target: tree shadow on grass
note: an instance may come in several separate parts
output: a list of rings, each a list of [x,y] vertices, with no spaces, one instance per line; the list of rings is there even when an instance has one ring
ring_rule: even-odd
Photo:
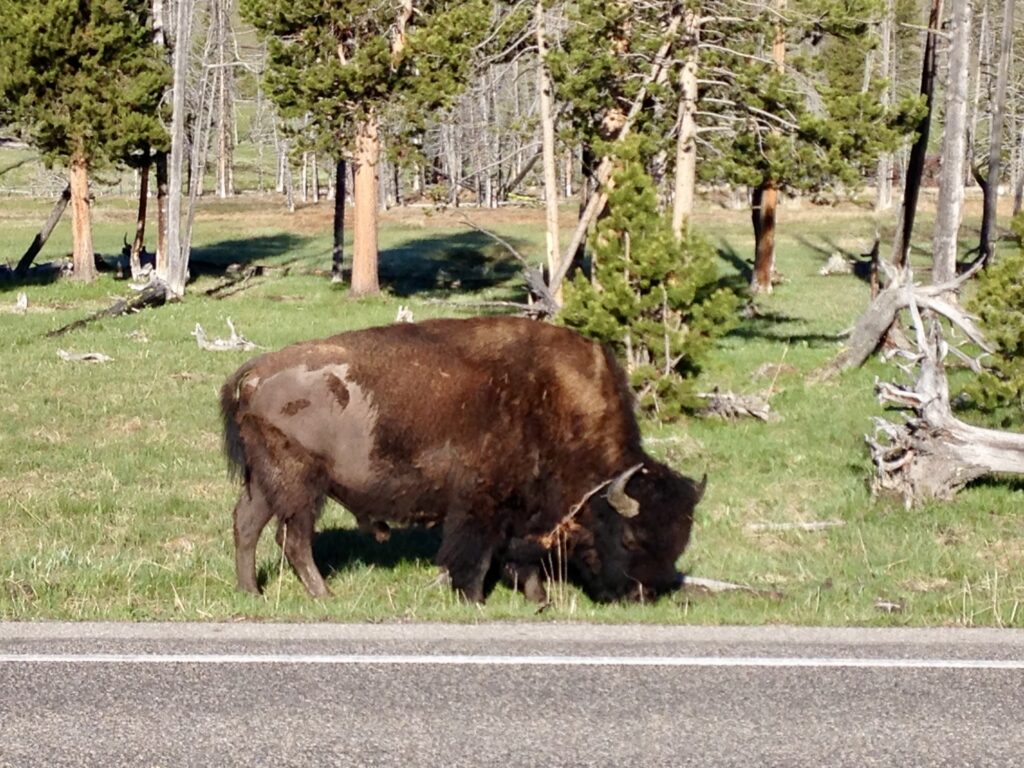
[[[189,263],[189,270],[193,277],[200,275],[222,275],[231,264],[247,265],[255,262],[272,261],[279,267],[303,259],[292,254],[311,239],[288,233],[275,234],[250,238],[236,238],[194,247],[191,252]]]
[[[455,292],[473,292],[493,288],[507,289],[508,298],[521,298],[524,292],[521,274],[524,266],[502,245],[482,232],[465,232],[454,234],[440,234],[408,241],[398,246],[381,251],[379,257],[379,274],[381,285],[397,296],[408,297],[417,294],[447,294]],[[521,254],[528,244],[512,238],[505,238]]]
[[[741,324],[727,333],[727,337],[749,340],[757,339],[780,342],[789,344],[802,342],[812,347],[833,346],[844,339],[838,334],[788,332],[782,325],[803,322],[802,318],[795,317],[777,312],[759,312],[755,316],[745,318]]]
[[[744,285],[749,285],[753,274],[753,267],[751,262],[739,255],[730,243],[722,239],[717,249],[716,248],[719,259],[731,265],[735,271],[738,279],[742,281]]]
[[[823,264],[829,260],[834,254],[838,254],[851,265],[852,275],[864,282],[870,283],[872,275],[872,252],[865,253],[852,251],[837,244],[833,238],[823,236],[818,244],[802,234],[795,238],[803,246],[819,254],[824,258]]]

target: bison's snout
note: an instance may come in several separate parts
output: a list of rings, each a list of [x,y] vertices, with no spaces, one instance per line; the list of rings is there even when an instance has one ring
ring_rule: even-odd
[[[634,581],[626,596],[626,600],[634,602],[648,602],[675,592],[681,588],[684,582],[684,574],[677,572],[670,578],[666,578],[659,580],[643,581]]]

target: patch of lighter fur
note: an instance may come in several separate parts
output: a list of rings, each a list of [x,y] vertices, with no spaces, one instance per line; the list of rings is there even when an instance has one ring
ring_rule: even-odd
[[[264,379],[252,395],[252,410],[300,445],[310,454],[329,457],[333,462],[330,468],[334,481],[349,488],[358,489],[368,487],[374,479],[372,460],[378,414],[372,396],[350,378],[348,364],[340,363],[313,367],[305,364],[284,369]],[[332,375],[343,383],[348,393],[348,402],[342,406],[328,383]],[[313,405],[293,412],[286,406],[301,395]]]

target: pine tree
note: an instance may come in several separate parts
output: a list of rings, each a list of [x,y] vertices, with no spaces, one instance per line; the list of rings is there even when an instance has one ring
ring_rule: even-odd
[[[624,161],[613,175],[606,216],[599,223],[591,239],[593,281],[578,273],[567,289],[561,321],[588,336],[609,344],[624,361],[632,384],[638,393],[640,408],[669,422],[697,404],[693,381],[712,342],[736,324],[736,296],[718,285],[714,251],[707,242],[692,234],[678,240],[673,233],[670,220],[659,211],[655,186],[639,160],[634,141],[631,159]]]
[[[42,0],[30,3],[0,0],[0,15],[5,21],[0,27],[0,100],[6,104],[10,121],[15,124],[49,164],[63,163],[69,166],[73,223],[75,278],[82,280],[95,279],[95,269],[89,208],[88,171],[147,147],[166,143],[166,134],[159,120],[160,102],[169,77],[166,65],[151,41],[149,0]]]
[[[702,55],[702,70],[713,73],[702,90],[701,125],[708,143],[698,168],[699,176],[708,182],[750,186],[754,191],[769,187],[780,192],[804,192],[816,196],[857,186],[873,167],[880,153],[895,148],[911,128],[917,109],[916,99],[904,100],[887,107],[878,96],[885,82],[870,67],[865,74],[866,53],[876,44],[876,21],[885,11],[877,0],[788,0],[781,15],[767,3],[741,21],[710,22],[702,31],[709,47]],[[754,221],[758,263],[766,255],[760,240],[774,236],[758,217],[758,200],[754,199]],[[771,290],[769,269],[760,269],[755,276],[754,290]],[[784,45],[784,57],[769,49]]]
[[[307,143],[298,145],[297,150],[321,149],[338,157],[351,154],[355,178],[355,218],[352,293],[361,296],[379,291],[377,268],[377,166],[383,141],[382,132],[400,122],[392,117],[399,114],[404,128],[419,126],[436,110],[448,105],[471,75],[474,47],[480,42],[490,20],[490,5],[482,0],[401,0],[395,3],[364,0],[240,0],[241,12],[269,39],[268,92],[287,118],[308,118]]]
[[[994,348],[994,353],[985,360],[990,369],[982,374],[976,382],[967,387],[967,392],[979,406],[988,410],[1006,408],[1006,426],[1024,424],[1024,282],[1020,279],[1024,271],[1024,215],[1019,215],[1011,222],[1018,241],[1018,249],[1003,255],[980,274],[977,283],[977,292],[969,302],[970,309],[978,315],[987,338]]]

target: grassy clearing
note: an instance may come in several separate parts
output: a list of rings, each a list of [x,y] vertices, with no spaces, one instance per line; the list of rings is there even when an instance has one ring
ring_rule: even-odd
[[[266,347],[392,320],[399,303],[410,306],[418,319],[467,311],[440,301],[515,295],[517,265],[455,214],[411,210],[389,214],[382,230],[382,272],[389,292],[383,298],[353,303],[321,276],[329,267],[329,206],[283,213],[277,200],[246,199],[205,204],[197,222],[197,258],[216,263],[256,260],[290,266],[287,275],[261,279],[222,301],[201,296],[217,276],[200,276],[183,304],[99,323],[57,339],[44,333],[105,305],[127,288],[107,275],[88,288],[64,282],[28,287],[29,314],[12,314],[16,288],[0,285],[0,516],[0,618],[124,619],[477,620],[509,619],[667,622],[892,625],[1024,625],[1024,485],[992,482],[969,488],[952,503],[906,512],[898,502],[871,500],[866,487],[869,464],[862,438],[878,408],[871,393],[874,376],[891,377],[894,371],[876,361],[829,384],[809,385],[805,377],[837,352],[836,333],[849,326],[867,301],[867,286],[855,277],[818,277],[816,271],[831,250],[867,251],[874,225],[864,211],[785,208],[781,215],[780,267],[789,282],[759,304],[762,313],[730,334],[707,364],[703,385],[769,394],[781,420],[769,424],[692,419],[677,428],[648,427],[650,450],[690,474],[709,473],[710,486],[682,567],[697,575],[750,584],[762,592],[719,596],[679,595],[652,606],[595,606],[571,586],[558,589],[553,607],[538,618],[522,598],[499,586],[484,607],[460,605],[435,579],[436,538],[426,531],[398,531],[385,546],[365,540],[342,508],[327,508],[316,553],[336,597],[318,604],[308,599],[267,534],[258,554],[267,589],[262,599],[235,594],[229,515],[238,491],[226,478],[218,438],[217,389],[247,353],[203,353],[189,336],[198,322],[212,335],[225,335],[228,316],[245,336]],[[0,211],[0,261],[15,262],[45,216],[47,202],[7,201]],[[750,250],[746,213],[707,210],[700,221],[723,253],[722,273],[734,272]],[[541,250],[541,212],[528,210],[470,214],[532,256]],[[102,198],[97,205],[96,250],[113,255],[130,229],[133,205],[124,199]],[[817,532],[754,533],[751,524],[838,520],[845,525]],[[61,362],[57,350],[105,352],[115,360],[103,366]],[[54,258],[70,247],[61,228],[40,259]],[[901,605],[899,613],[879,610],[879,600]]]

